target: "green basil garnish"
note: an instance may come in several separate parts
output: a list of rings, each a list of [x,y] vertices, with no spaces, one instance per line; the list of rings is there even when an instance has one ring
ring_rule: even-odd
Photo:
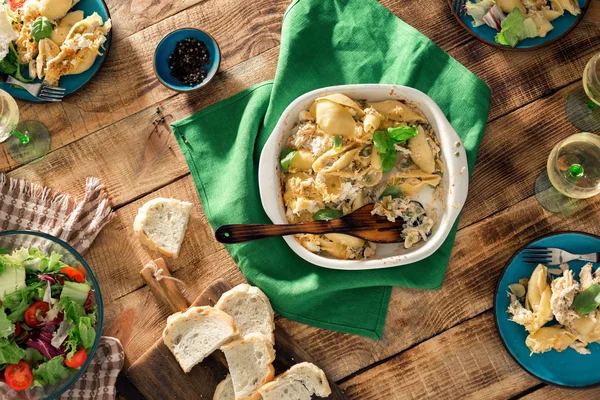
[[[391,196],[393,198],[391,199],[399,198],[403,196],[402,190],[396,185],[392,185],[392,186],[387,187],[382,193],[379,198],[380,199],[387,196]]]
[[[341,136],[335,136],[334,139],[334,148],[337,152],[338,151],[342,148],[343,144],[343,140],[342,140]]]
[[[418,133],[417,127],[403,126],[392,128],[388,128],[388,134],[391,139],[398,143],[404,142],[409,139],[415,137]]]
[[[280,160],[281,166],[283,170],[287,172],[289,169],[289,165],[291,161],[296,155],[299,151],[288,148],[281,153]]]
[[[574,308],[576,312],[583,315],[588,314],[596,309],[600,304],[600,285],[596,283],[577,295],[573,303]]]
[[[42,16],[37,18],[32,24],[31,29],[31,35],[34,40],[39,41],[43,39],[48,38],[51,36],[53,30],[53,26],[51,22],[47,18]]]
[[[386,132],[382,131],[375,131],[373,135],[373,142],[377,151],[381,154],[380,155],[388,152],[388,138]]]
[[[316,221],[326,221],[342,217],[342,212],[332,209],[326,208],[318,211],[312,215],[312,219]]]
[[[382,170],[385,174],[386,173],[392,170],[394,167],[396,163],[396,153],[393,149],[392,151],[382,154],[381,155],[381,162]]]

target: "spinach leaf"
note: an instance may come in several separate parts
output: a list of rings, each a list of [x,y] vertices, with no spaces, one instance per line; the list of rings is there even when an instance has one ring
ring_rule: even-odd
[[[289,165],[291,161],[296,155],[299,151],[287,148],[281,154],[280,161],[282,169],[287,172],[289,169]]]
[[[32,24],[31,29],[31,35],[34,40],[39,41],[45,38],[49,38],[51,36],[53,29],[53,25],[46,17],[42,16],[37,18]]]
[[[396,185],[392,185],[392,186],[387,187],[382,193],[379,198],[380,199],[387,196],[391,196],[393,198],[391,199],[399,198],[403,196],[402,190]]]
[[[600,304],[600,285],[596,283],[592,285],[588,288],[582,292],[578,294],[573,303],[574,308],[576,312],[583,315],[588,314],[596,309]]]
[[[404,142],[409,139],[415,137],[418,133],[417,127],[403,126],[392,128],[388,128],[388,134],[391,139],[398,143]]]
[[[318,211],[312,215],[312,219],[316,221],[326,221],[342,217],[342,212],[332,209],[326,208]]]

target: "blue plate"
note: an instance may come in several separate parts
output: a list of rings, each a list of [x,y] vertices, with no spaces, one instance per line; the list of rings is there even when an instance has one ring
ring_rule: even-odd
[[[551,22],[554,27],[554,29],[547,33],[546,37],[531,38],[520,41],[515,48],[508,46],[501,45],[495,42],[495,37],[498,31],[486,25],[475,27],[473,25],[473,18],[465,13],[461,12],[460,15],[453,11],[453,13],[459,22],[470,34],[486,43],[499,48],[510,50],[528,50],[538,48],[542,46],[547,45],[559,39],[571,31],[583,17],[588,7],[591,0],[578,0],[582,12],[577,16],[572,16],[569,12],[565,11],[564,15]],[[452,8],[452,0],[449,0]]]
[[[155,73],[160,82],[169,88],[181,92],[186,92],[199,89],[207,85],[215,76],[219,68],[221,61],[221,56],[220,49],[215,39],[209,34],[201,30],[194,28],[182,28],[169,33],[159,42],[154,54],[154,67]],[[209,65],[204,67],[208,69],[206,78],[198,85],[194,86],[183,85],[180,81],[174,78],[168,65],[168,59],[179,42],[190,37],[198,40],[204,42],[207,47],[209,54]]]
[[[66,96],[76,92],[86,85],[96,74],[101,67],[105,60],[109,51],[111,42],[112,32],[107,35],[107,40],[104,45],[103,55],[97,57],[91,68],[81,74],[64,76],[60,78],[59,86],[66,89]],[[84,11],[84,18],[96,12],[101,16],[104,22],[111,17],[109,11],[103,0],[80,0],[70,11],[80,10]],[[0,89],[4,90],[10,94],[15,98],[35,102],[43,103],[44,101],[33,96],[25,90],[0,82]],[[22,65],[22,72],[25,77],[29,78],[28,67]],[[37,79],[33,83],[39,83],[43,80]]]
[[[499,280],[494,299],[494,312],[496,324],[499,334],[509,353],[518,364],[526,371],[537,378],[548,383],[564,387],[575,388],[582,388],[600,384],[600,344],[595,343],[588,345],[591,355],[582,355],[570,348],[562,352],[551,351],[546,353],[530,355],[530,351],[525,344],[527,333],[523,327],[509,320],[509,316],[506,311],[509,305],[509,298],[507,294],[509,284],[516,283],[523,277],[529,278],[537,265],[523,263],[521,249],[513,257],[506,266]],[[548,235],[535,240],[524,247],[557,247],[573,253],[591,253],[600,251],[600,237],[588,234],[575,232],[567,232]],[[581,261],[575,261],[568,263],[577,277],[581,268],[587,262]],[[600,265],[595,263],[594,270]]]

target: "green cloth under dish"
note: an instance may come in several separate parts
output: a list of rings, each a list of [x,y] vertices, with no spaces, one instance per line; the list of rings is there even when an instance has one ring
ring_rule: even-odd
[[[484,83],[419,32],[399,19],[374,0],[297,0],[292,3],[284,15],[278,66],[274,80],[258,84],[228,99],[172,124],[175,135],[188,163],[209,222],[214,229],[223,224],[244,223],[271,223],[262,208],[259,193],[257,171],[261,151],[284,109],[297,97],[314,89],[340,84],[381,83],[405,85],[424,91],[438,104],[463,140],[471,171],[474,165],[478,146],[483,136],[489,107],[490,90]],[[265,292],[278,312],[287,318],[317,327],[381,339],[392,286],[426,289],[437,289],[441,287],[455,237],[456,227],[439,250],[427,259],[407,266],[367,271],[338,271],[314,266],[299,257],[279,238],[226,246],[247,280]]]

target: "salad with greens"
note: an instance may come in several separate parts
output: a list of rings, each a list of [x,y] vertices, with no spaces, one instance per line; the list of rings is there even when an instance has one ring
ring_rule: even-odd
[[[61,256],[53,251],[49,256],[36,247],[14,250],[0,248],[0,385],[6,384],[11,388],[18,391],[46,385],[52,385],[67,377],[84,364],[93,346],[96,335],[96,307],[93,302],[93,290],[87,281],[82,266],[70,266],[61,261]]]

